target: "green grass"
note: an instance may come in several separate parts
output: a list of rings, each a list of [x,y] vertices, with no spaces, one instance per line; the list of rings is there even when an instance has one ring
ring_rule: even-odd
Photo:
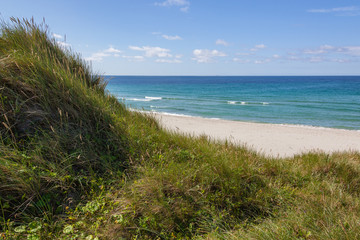
[[[166,132],[161,128],[153,117],[128,110],[104,89],[106,84],[101,77],[93,73],[80,56],[58,46],[44,23],[38,25],[31,20],[11,19],[10,24],[2,22],[0,43],[0,239],[269,239],[360,239],[360,154],[347,152],[329,155],[324,153],[309,153],[285,159],[266,158],[243,147],[211,141],[204,136],[198,138]]]

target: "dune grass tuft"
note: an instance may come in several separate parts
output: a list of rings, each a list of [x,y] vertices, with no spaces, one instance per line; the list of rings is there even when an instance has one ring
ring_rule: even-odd
[[[2,22],[0,41],[0,239],[216,239],[360,239],[360,153],[345,152],[330,155],[323,153],[308,153],[285,159],[266,158],[243,147],[212,141],[205,136],[196,138],[164,131],[152,116],[128,110],[104,89],[106,85],[101,76],[94,74],[80,56],[57,44],[44,23],[38,25],[32,20],[12,18],[9,23]]]

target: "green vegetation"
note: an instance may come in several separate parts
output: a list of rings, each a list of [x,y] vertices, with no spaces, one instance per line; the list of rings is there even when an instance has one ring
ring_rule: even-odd
[[[0,239],[244,239],[360,239],[360,153],[339,153],[331,155],[310,153],[286,159],[269,159],[243,148],[226,143],[213,142],[205,137],[196,138],[169,133],[163,130],[152,117],[129,111],[105,90],[105,84],[100,76],[93,74],[85,62],[77,55],[57,45],[44,24],[37,25],[32,21],[13,19],[11,24],[2,23],[0,44]]]

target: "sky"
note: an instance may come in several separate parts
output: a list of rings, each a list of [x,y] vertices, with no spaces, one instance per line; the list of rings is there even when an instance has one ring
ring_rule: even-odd
[[[68,48],[80,54],[92,67],[96,73],[108,75],[235,75],[243,76],[282,75],[360,75],[360,0],[215,0],[104,0],[100,1],[66,0],[0,0],[0,18],[7,23],[10,17],[33,18],[40,24],[44,19],[50,30],[50,34],[61,47]]]

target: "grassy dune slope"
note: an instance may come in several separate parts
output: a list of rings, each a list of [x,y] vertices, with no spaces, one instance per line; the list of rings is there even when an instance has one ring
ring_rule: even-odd
[[[0,42],[0,239],[217,239],[360,239],[360,153],[316,154],[307,154],[288,159],[269,159],[237,146],[210,142],[206,137],[196,138],[168,133],[162,130],[153,118],[129,111],[105,90],[105,84],[100,76],[93,74],[85,62],[77,55],[57,45],[44,24],[37,25],[32,21],[13,19],[10,24],[2,23]]]

